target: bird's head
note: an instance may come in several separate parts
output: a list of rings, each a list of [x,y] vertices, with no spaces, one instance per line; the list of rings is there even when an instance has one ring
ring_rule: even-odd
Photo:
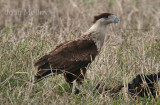
[[[100,14],[96,16],[94,16],[94,20],[93,23],[97,23],[97,22],[103,25],[107,25],[111,23],[116,23],[120,22],[119,18],[115,15],[111,13],[104,13]]]

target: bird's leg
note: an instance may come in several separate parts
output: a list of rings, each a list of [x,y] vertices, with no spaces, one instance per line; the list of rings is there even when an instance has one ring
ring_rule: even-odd
[[[69,89],[71,93],[73,90],[73,83],[69,83]]]
[[[77,94],[79,94],[79,90],[76,85],[76,84],[75,80],[72,84],[72,93]]]
[[[78,86],[80,89],[83,83],[82,81],[85,79],[86,69],[87,68],[82,68],[80,71],[80,75],[78,77],[76,81],[78,85]],[[75,89],[75,93],[78,94],[82,91],[76,88]]]
[[[75,94],[79,94],[80,91],[79,90],[76,86],[76,83],[74,81],[69,83],[69,88],[71,92]]]
[[[78,87],[81,86],[83,79],[84,81],[84,76],[86,72],[86,69],[84,68],[80,69],[82,70],[78,70],[74,72],[70,73],[64,73],[64,77],[67,83],[69,83],[70,89],[72,89],[72,92],[75,91],[74,93],[77,94],[81,91],[77,88],[76,87],[74,82],[76,79],[76,81],[78,85]]]
[[[75,94],[79,94],[81,91],[81,90],[76,87],[75,88]],[[82,86],[82,82],[77,80],[76,81],[77,83],[79,88]]]

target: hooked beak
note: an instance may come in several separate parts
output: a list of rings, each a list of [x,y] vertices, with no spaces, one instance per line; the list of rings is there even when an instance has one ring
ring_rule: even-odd
[[[120,21],[121,20],[117,17],[115,17],[114,22],[115,23],[119,23]]]

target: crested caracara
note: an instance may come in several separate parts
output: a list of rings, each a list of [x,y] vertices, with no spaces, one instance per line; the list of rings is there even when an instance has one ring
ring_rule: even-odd
[[[96,16],[94,16],[94,19],[93,24],[90,29],[85,32],[82,36],[74,40],[68,41],[61,44],[57,46],[50,52],[46,55],[42,56],[34,65],[35,67],[36,65],[38,70],[37,73],[35,75],[34,79],[34,83],[35,83],[41,80],[46,77],[61,74],[63,73],[65,79],[70,85],[75,79],[78,84],[81,84],[84,77],[86,73],[86,68],[95,58],[99,53],[104,42],[106,31],[106,27],[110,24],[119,22],[119,20],[117,16],[111,13],[103,13]]]

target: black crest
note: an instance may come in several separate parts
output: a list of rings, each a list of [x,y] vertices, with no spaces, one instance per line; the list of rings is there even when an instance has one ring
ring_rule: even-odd
[[[102,18],[109,18],[107,17],[114,14],[110,13],[103,13],[101,14],[100,14],[96,16],[94,16],[94,20],[93,23],[94,23],[98,20]]]

